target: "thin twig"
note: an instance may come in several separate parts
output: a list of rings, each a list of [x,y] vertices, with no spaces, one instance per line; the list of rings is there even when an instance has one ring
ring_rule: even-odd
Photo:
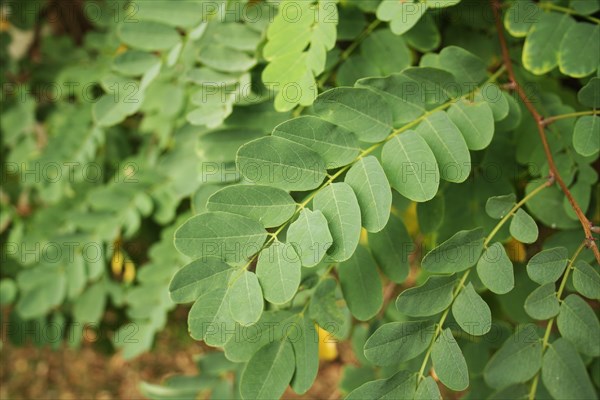
[[[506,67],[510,82],[536,123],[550,171],[550,175],[554,178],[567,198],[571,206],[579,219],[585,234],[586,242],[586,246],[592,250],[597,261],[600,263],[600,252],[591,231],[592,225],[591,221],[587,218],[579,205],[573,196],[559,173],[554,161],[550,147],[546,136],[544,119],[527,96],[523,88],[517,80],[514,71],[500,16],[500,0],[490,0],[491,7],[493,11],[499,40],[502,51],[503,62]]]

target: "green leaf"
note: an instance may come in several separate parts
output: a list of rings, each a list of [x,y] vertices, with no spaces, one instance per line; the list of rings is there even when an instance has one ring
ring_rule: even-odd
[[[474,101],[485,101],[491,109],[494,119],[497,122],[505,120],[509,114],[510,110],[509,100],[510,96],[505,93],[499,86],[493,83],[491,83],[482,85],[480,90],[475,94]]]
[[[457,82],[468,83],[468,85],[479,84],[485,81],[487,77],[487,66],[481,59],[463,48],[455,46],[447,46],[439,53],[440,63],[444,70],[451,72],[455,77]]]
[[[381,281],[377,271],[377,267],[372,257],[366,248],[359,246],[351,258],[339,265],[338,269],[339,279],[343,294],[347,304],[353,316],[359,320],[364,321],[371,319],[378,313],[383,304],[383,294]]]
[[[474,289],[472,283],[469,283],[458,295],[452,305],[452,314],[459,325],[468,335],[481,336],[490,331],[492,323],[491,311],[488,305]]]
[[[154,54],[142,51],[130,50],[116,56],[112,66],[113,70],[125,76],[131,77],[140,76],[158,64],[160,64],[160,59]]]
[[[442,111],[438,111],[429,116],[418,126],[416,130],[425,140],[431,149],[439,165],[441,178],[450,182],[460,183],[466,180],[470,173],[471,165],[471,160],[469,151],[466,142],[459,130],[449,117],[447,113]]]
[[[355,192],[361,211],[361,221],[366,230],[370,232],[379,232],[385,227],[389,219],[392,201],[392,194],[390,185],[384,171],[376,157],[372,156],[368,156],[362,158],[353,165],[348,172],[344,180]]]
[[[471,230],[458,232],[449,239],[427,253],[423,259],[421,264],[424,269],[430,272],[438,274],[445,274],[463,271],[474,265],[479,259],[483,246],[484,239],[483,234],[483,229],[478,228]]]
[[[542,381],[544,385],[553,398],[558,399],[592,399],[598,397],[590,379],[584,363],[572,344],[564,338],[560,338],[552,343],[544,354],[542,370]]]
[[[208,199],[207,208],[210,211],[222,211],[242,215],[262,223],[265,228],[278,227],[292,217],[296,208],[296,204],[292,197],[284,190],[268,186],[252,185],[235,185],[226,187],[218,191]]]
[[[506,252],[504,247],[501,243],[497,242],[487,248],[479,260],[476,267],[478,275],[483,284],[491,291],[497,294],[505,294],[509,292],[514,288],[515,284],[513,265]]]
[[[412,55],[410,50],[401,36],[394,35],[389,29],[379,29],[367,36],[361,45],[361,55],[371,63],[377,66],[379,73],[376,75],[385,76],[400,71],[412,64]],[[360,75],[361,78],[369,75]]]
[[[312,211],[305,207],[300,213],[298,219],[291,224],[287,232],[287,241],[293,246],[300,258],[302,266],[307,267],[313,267],[320,263],[331,245],[333,240],[330,233],[326,218],[320,210]]]
[[[212,256],[220,258],[226,261],[240,262],[250,257],[259,250],[267,237],[267,233],[258,221],[239,215],[222,212],[209,212],[191,217],[175,232],[175,247],[182,253],[192,258],[198,258]]]
[[[317,153],[305,146],[281,137],[268,136],[247,143],[238,150],[237,157],[237,165],[242,175],[249,181],[254,183],[277,187],[286,190],[299,191],[315,189],[322,183],[326,175],[326,169],[325,162]]]
[[[268,344],[282,339],[284,334],[295,332],[291,329],[287,330],[288,323],[295,315],[286,310],[280,310],[270,311],[268,310],[263,312],[259,322],[252,326],[246,328],[236,325],[229,334],[227,343],[223,346],[225,354],[228,360],[235,362],[248,362],[260,348]],[[235,340],[235,334],[242,334],[241,339]]]
[[[441,36],[438,28],[434,20],[430,14],[425,14],[414,27],[403,36],[407,43],[413,48],[423,53],[426,53],[434,50],[440,46],[441,42]]]
[[[431,376],[427,376],[418,386],[417,391],[415,394],[414,400],[438,400],[442,399],[442,397],[437,383]]]
[[[260,349],[250,360],[242,373],[240,381],[240,393],[243,399],[273,399],[280,398],[289,384],[293,376],[295,367],[293,347],[288,340],[280,340],[271,342]]]
[[[469,376],[467,364],[461,350],[453,336],[450,328],[446,328],[440,335],[434,344],[432,349],[431,356],[434,368],[438,377],[444,385],[452,390],[459,391],[466,389],[469,385]]]
[[[15,283],[12,279],[8,278],[3,278],[5,279],[0,280],[0,305],[7,305],[13,303],[16,297],[18,292],[17,287]]]
[[[414,395],[416,387],[416,379],[414,374],[410,374],[405,371],[400,371],[389,378],[372,381],[364,384],[350,393],[345,400],[362,400],[366,399],[375,400],[387,400],[412,399]]]
[[[369,247],[378,265],[388,278],[397,283],[402,283],[407,278],[409,271],[409,263],[408,258],[414,249],[414,245],[402,220],[392,214],[388,223],[380,232],[368,234],[368,241]]]
[[[73,316],[76,321],[80,323],[91,323],[95,324],[99,323],[105,310],[107,296],[105,287],[102,282],[98,282],[88,287],[78,298],[77,298],[73,307]],[[0,289],[2,288],[2,284],[0,282]]]
[[[492,388],[499,389],[507,387],[514,384],[527,382],[534,377],[541,367],[542,361],[542,343],[534,325],[529,324],[518,327],[516,332],[505,341],[497,352],[492,357],[484,369],[484,374],[485,382]]]
[[[382,96],[387,101],[392,112],[394,124],[402,124],[410,122],[424,114],[426,110],[424,102],[425,97],[422,92],[424,89],[419,82],[407,75],[400,73],[381,78],[377,77],[360,79],[356,84],[356,86],[369,88]],[[443,74],[451,75],[442,70]],[[408,86],[411,90],[405,90]]]
[[[342,87],[329,90],[319,95],[313,104],[314,111],[324,119],[355,133],[360,140],[366,142],[378,142],[384,140],[392,131],[392,115],[389,107],[384,99],[376,93],[367,89]]]
[[[306,146],[321,156],[325,162],[327,169],[334,169],[349,164],[355,160],[360,151],[358,142],[355,135],[342,127],[313,116],[302,116],[302,117],[291,119],[277,126],[273,131],[273,136],[282,137]]]
[[[358,244],[361,230],[361,223],[360,210],[356,196],[350,186],[343,182],[337,182],[329,185],[318,192],[313,201],[315,210],[320,210],[328,221],[329,228],[333,241],[333,245],[328,249],[327,253],[333,261],[341,262],[350,258],[354,252]]]
[[[15,310],[21,318],[26,320],[40,317],[46,314],[51,310],[61,304],[66,295],[67,283],[66,278],[64,273],[60,272],[55,268],[50,268],[46,267],[27,270],[28,274],[20,273],[17,278],[17,283],[20,290],[19,297],[15,306]],[[34,278],[29,274],[36,274]]]
[[[494,119],[492,110],[486,102],[471,102],[463,100],[455,103],[451,106],[447,113],[450,118],[460,131],[464,137],[467,145],[470,150],[480,150],[484,149],[491,143],[494,133]]]
[[[243,269],[239,274],[233,274],[230,283],[229,307],[231,312],[232,318],[243,326],[248,326],[257,322],[262,314],[264,308],[264,304],[262,292],[257,276],[253,273]]]
[[[418,317],[425,317],[435,315],[449,307],[453,299],[453,290],[457,280],[454,274],[449,276],[431,276],[425,283],[420,286],[411,288],[404,291],[399,295],[396,301],[396,306],[399,311],[409,316]]]
[[[293,246],[300,258],[300,261],[303,267],[313,267],[320,263],[333,241],[327,225],[327,220],[320,210],[312,211],[308,208],[304,208],[296,220],[290,226],[287,232],[287,241]]]
[[[171,281],[169,286],[169,290],[171,298],[175,303],[188,303],[196,300],[201,294],[218,287],[225,287],[233,270],[232,267],[215,257],[205,257],[205,258],[193,261],[176,272]]]
[[[528,315],[537,320],[547,320],[557,315],[560,307],[559,302],[556,296],[556,289],[554,283],[549,283],[535,289],[527,298],[524,305],[524,308]]]
[[[541,75],[550,72],[558,65],[559,49],[558,45],[564,37],[566,33],[575,22],[568,14],[563,14],[551,12],[546,12],[541,14],[539,20],[531,27],[524,44],[522,56],[522,61],[525,68],[536,75]],[[554,43],[554,45],[549,44]]]
[[[584,22],[579,22],[571,25],[562,39],[558,56],[558,60],[560,71],[566,75],[577,78],[581,78],[591,74],[597,70],[598,64],[600,57],[600,49],[597,45],[597,39],[600,35],[600,26]]]
[[[408,131],[394,137],[384,145],[382,156],[383,167],[392,187],[404,196],[414,201],[421,202],[431,200],[437,193],[440,175],[435,157],[431,149],[424,139],[414,131]]]
[[[573,145],[578,154],[585,156],[593,156],[600,151],[600,140],[597,139],[600,137],[600,117],[596,116],[585,116],[578,119],[575,125],[573,136]]]
[[[600,275],[596,269],[586,262],[581,259],[574,264],[573,279],[573,283],[577,291],[584,296],[591,299],[600,300]]]
[[[506,216],[514,206],[516,202],[516,198],[515,194],[511,193],[511,194],[499,196],[491,197],[487,200],[485,208],[487,214],[491,217],[495,219],[500,219]]]
[[[445,205],[444,196],[438,195],[431,200],[423,203],[417,203],[417,215],[420,231],[425,234],[432,233],[439,229],[444,221]]]
[[[518,209],[514,215],[511,221],[509,229],[512,236],[517,240],[524,243],[533,243],[537,240],[538,234],[538,229],[537,225],[534,220],[527,212],[522,209]]]
[[[318,284],[310,301],[309,314],[323,329],[335,329],[331,332],[335,335],[339,333],[337,330],[345,323],[345,316],[341,308],[338,307],[336,294],[337,282],[332,278],[326,278]]]
[[[364,349],[364,353],[367,359],[376,365],[383,366],[394,365],[414,358],[426,350],[432,340],[434,332],[434,328],[433,323],[425,321],[412,321],[408,322],[392,322],[383,325],[375,331],[365,344]]]
[[[198,298],[190,310],[188,316],[188,328],[191,337],[197,340],[204,340],[209,346],[223,346],[229,338],[226,334],[234,330],[235,323],[231,315],[229,304],[229,287],[224,288],[217,288],[203,292]]]
[[[504,16],[504,25],[506,29],[512,36],[520,38],[526,37],[532,25],[539,17],[539,12],[541,11],[533,1],[529,0],[518,0],[512,3],[512,4]]]
[[[563,274],[568,262],[568,250],[564,247],[557,247],[544,250],[532,257],[527,264],[527,273],[532,280],[540,285],[543,285],[556,282]]]
[[[318,334],[316,330],[314,322],[306,314],[293,331],[301,332],[290,339],[293,347],[295,358],[295,373],[291,385],[294,391],[298,394],[304,394],[311,388],[317,376],[319,367],[319,347]]]
[[[201,2],[193,1],[185,2],[173,8],[173,2],[166,0],[154,0],[150,2],[144,2],[135,5],[131,5],[127,13],[128,21],[132,22],[137,19],[161,22],[176,27],[191,28],[202,22],[204,14],[207,10],[204,9]]]
[[[600,335],[600,323],[594,311],[582,298],[575,294],[571,294],[564,299],[560,308],[560,312],[557,318],[557,326],[562,336],[567,339],[583,354],[587,354],[593,357],[600,356],[600,342],[597,340]]]
[[[148,21],[138,21],[134,23],[130,22],[125,22],[121,24],[118,30],[118,34],[120,38],[125,44],[134,48],[146,51],[160,51],[169,50],[180,42],[180,36],[175,28],[163,24],[158,22]]]
[[[578,93],[578,101],[583,105],[587,107],[594,108],[600,108],[600,77],[593,77]]]
[[[291,244],[285,243],[277,242],[269,247],[261,251],[257,261],[256,273],[263,289],[265,299],[274,304],[284,304],[291,300],[296,293],[300,283],[301,275],[301,265],[299,257]]]
[[[402,35],[411,29],[420,19],[425,13],[427,9],[427,5],[423,3],[418,3],[400,2],[393,0],[383,0],[378,6],[376,14],[378,19],[383,21],[390,22],[390,28],[393,33],[397,35]]]

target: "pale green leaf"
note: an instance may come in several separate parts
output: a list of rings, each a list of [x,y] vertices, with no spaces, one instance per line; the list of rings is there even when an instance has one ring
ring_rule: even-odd
[[[593,386],[585,366],[581,358],[571,343],[564,338],[560,338],[552,343],[544,354],[542,370],[542,381],[544,385],[553,398],[558,399],[572,399],[585,400],[597,398],[596,391]]]
[[[414,374],[410,374],[405,371],[399,371],[394,375],[386,379],[381,379],[365,383],[350,393],[345,400],[387,400],[412,399],[416,389],[416,378]]]
[[[600,300],[600,275],[596,269],[586,262],[582,260],[578,260],[574,265],[573,278],[573,283],[577,291],[584,296],[591,299]]]
[[[476,267],[478,275],[483,284],[491,291],[497,294],[505,294],[509,292],[514,288],[515,284],[513,265],[506,252],[504,247],[501,243],[497,242],[489,246],[479,260]]]
[[[182,253],[193,258],[198,258],[211,256],[218,257],[226,261],[240,262],[250,257],[259,250],[267,237],[267,233],[259,222],[240,215],[222,212],[209,212],[191,217],[175,232],[175,247]]]
[[[433,323],[425,321],[411,321],[409,322],[394,322],[385,324],[378,328],[366,342],[364,346],[364,353],[367,359],[376,365],[381,366],[393,365],[410,360],[417,356],[426,350],[432,340],[434,331],[433,327]]]
[[[248,326],[254,324],[259,320],[264,308],[264,302],[261,287],[255,274],[246,270],[243,270],[236,274],[232,274],[229,292],[229,307],[231,312],[232,318],[243,326]]]
[[[526,299],[524,304],[524,308],[528,315],[537,320],[547,320],[557,315],[560,307],[556,294],[555,283],[549,283],[535,289]]]
[[[386,138],[392,131],[392,116],[390,108],[383,97],[374,92],[366,89],[341,87],[329,90],[319,95],[313,105],[315,112],[324,119],[355,133],[360,140],[366,142],[379,142]]]
[[[479,336],[483,335],[490,331],[492,323],[491,311],[488,305],[474,289],[472,283],[469,283],[459,294],[452,305],[452,314],[459,325],[464,331],[470,335]]]
[[[313,267],[320,263],[333,241],[329,230],[327,220],[320,210],[312,211],[305,207],[300,213],[297,220],[292,223],[287,232],[287,241],[293,246],[300,258],[302,266],[307,267]]]
[[[537,240],[538,234],[538,228],[536,223],[532,217],[528,213],[522,209],[518,209],[514,215],[511,221],[509,229],[512,236],[517,240],[524,243],[533,243]]]
[[[560,312],[557,318],[557,326],[562,336],[570,341],[576,347],[579,352],[595,357],[600,356],[600,341],[596,340],[600,337],[600,323],[594,311],[582,298],[575,294],[571,294],[564,299],[560,308]]]
[[[479,57],[460,47],[456,46],[447,46],[439,54],[441,67],[453,74],[458,82],[470,85],[479,84],[485,81],[487,77],[486,64]]]
[[[482,228],[475,228],[477,229],[466,231],[459,231],[450,238],[426,254],[421,263],[422,267],[429,272],[443,274],[458,272],[465,270],[474,265],[479,260],[483,247],[484,238]]]
[[[203,257],[205,258],[193,261],[176,272],[171,281],[169,286],[169,290],[171,298],[175,303],[186,303],[194,301],[202,294],[215,288],[221,287],[225,287],[233,270],[230,266],[225,263],[218,258],[212,257]]]
[[[504,15],[504,25],[506,29],[512,36],[522,38],[526,36],[533,24],[539,17],[540,10],[534,2],[530,0],[516,0],[510,7]]]
[[[222,346],[229,340],[228,333],[234,330],[235,322],[232,317],[229,306],[229,287],[221,288],[215,287],[214,290],[207,290],[200,295],[190,310],[188,316],[188,329],[191,337],[197,340],[204,340],[209,346]]]
[[[572,17],[567,14],[556,13],[552,12],[546,12],[541,14],[539,20],[531,27],[524,44],[522,56],[522,61],[525,68],[536,75],[541,75],[552,71],[558,64],[559,48],[559,44],[569,29],[575,23]]]
[[[287,243],[276,242],[269,247],[261,251],[257,261],[256,273],[262,287],[265,299],[274,304],[283,304],[291,300],[299,287],[301,275],[301,265],[300,260],[293,246]]]
[[[389,219],[392,201],[392,192],[386,175],[377,158],[373,156],[368,156],[362,158],[354,164],[347,173],[344,181],[354,190],[361,210],[361,221],[366,230],[370,232],[379,232],[385,227]]]
[[[577,78],[581,78],[591,74],[597,70],[600,57],[600,47],[597,40],[600,35],[600,26],[585,22],[578,22],[570,26],[562,39],[558,56],[558,61],[560,70],[563,74]]]
[[[495,219],[500,219],[506,216],[511,210],[515,204],[516,200],[516,196],[512,193],[511,194],[499,196],[491,197],[487,200],[485,208],[487,214],[491,217]]]
[[[339,262],[344,261],[350,258],[354,252],[358,244],[361,230],[361,223],[360,210],[356,196],[350,186],[343,182],[337,182],[329,185],[318,192],[313,201],[315,210],[320,210],[327,220],[330,232],[333,239],[333,245],[329,248],[327,252],[331,260]]]
[[[276,340],[262,347],[249,361],[242,373],[240,381],[240,393],[243,399],[277,399],[281,397],[291,380],[295,370],[294,353],[293,348],[288,340]]]
[[[319,367],[319,347],[318,334],[316,330],[315,323],[306,314],[292,331],[297,333],[291,333],[290,341],[292,342],[295,358],[295,373],[292,380],[291,386],[297,394],[304,394],[311,388],[317,376]]]
[[[312,116],[304,116],[292,119],[277,126],[273,131],[273,136],[283,137],[308,147],[320,155],[325,162],[327,169],[334,169],[349,164],[356,159],[359,153],[359,145],[355,135],[351,132],[341,127],[316,117]]]
[[[494,132],[494,120],[492,111],[487,102],[478,102],[458,101],[452,105],[448,111],[448,115],[452,121],[458,128],[464,137],[468,147],[471,150],[481,150],[487,147],[491,143]]]
[[[295,211],[296,207],[296,203],[288,193],[281,189],[273,187],[257,185],[236,185],[226,187],[218,191],[209,198],[207,204],[208,211],[222,211],[245,216],[260,222],[266,228],[276,227],[279,226],[291,218]]]
[[[128,22],[126,21],[120,25],[118,32],[120,39],[127,45],[137,49],[148,51],[159,51],[168,50],[178,44],[180,40],[180,36],[175,28],[169,26],[158,22],[146,21]]]
[[[383,167],[392,187],[404,196],[414,201],[422,202],[430,200],[434,197],[438,190],[440,174],[434,153],[424,139],[414,131],[408,131],[394,137],[384,145],[382,156]]]
[[[237,165],[242,175],[249,181],[254,183],[277,187],[286,190],[300,191],[314,189],[321,184],[326,175],[326,169],[325,162],[317,153],[305,146],[281,137],[268,136],[247,143],[238,150],[237,159]]]
[[[441,400],[442,398],[438,385],[434,379],[430,376],[427,376],[418,386],[417,390],[415,394],[414,400]]]
[[[448,181],[459,183],[465,181],[470,174],[471,166],[471,161],[470,154],[465,141],[459,130],[445,112],[439,111],[430,115],[418,126],[416,130],[425,140],[431,149],[439,165],[441,178]]]
[[[506,339],[500,348],[492,357],[484,369],[484,374],[485,382],[492,388],[499,389],[507,387],[514,384],[527,382],[538,372],[541,367],[542,361],[542,343],[534,325],[528,324],[517,328],[517,330],[513,335]]]
[[[459,391],[466,389],[469,385],[469,376],[467,364],[461,350],[453,336],[450,328],[446,328],[440,335],[434,344],[431,353],[431,357],[436,374],[440,380],[444,385],[452,390]]]
[[[556,282],[562,275],[565,269],[569,259],[567,249],[564,247],[557,247],[544,250],[532,257],[527,264],[527,273],[532,280],[540,285]]]
[[[409,2],[399,2],[395,0],[383,0],[378,6],[376,14],[378,19],[383,21],[390,22],[390,28],[393,33],[397,35],[401,35],[410,30],[419,20],[425,13],[427,9],[427,5],[419,2],[415,3]]]
[[[578,119],[575,125],[573,136],[573,146],[578,153],[584,156],[592,156],[600,151],[600,117],[596,116],[585,116]]]
[[[439,313],[449,307],[453,299],[453,291],[456,284],[456,278],[454,274],[449,276],[431,276],[425,283],[420,286],[411,288],[404,291],[399,295],[396,301],[396,306],[399,311],[409,316],[418,317],[422,317],[431,316]]]

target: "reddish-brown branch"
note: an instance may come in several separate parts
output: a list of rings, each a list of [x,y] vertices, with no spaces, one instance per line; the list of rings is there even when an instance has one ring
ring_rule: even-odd
[[[592,250],[597,261],[600,263],[600,252],[592,234],[592,229],[593,225],[588,219],[572,195],[564,181],[560,175],[556,167],[546,135],[545,128],[544,119],[527,96],[523,88],[517,80],[514,71],[500,16],[501,0],[490,0],[491,6],[493,11],[498,35],[502,52],[503,61],[506,67],[510,82],[511,89],[515,90],[530,113],[536,122],[538,131],[549,167],[551,178],[554,178],[565,195],[581,223],[586,237],[586,246]]]

